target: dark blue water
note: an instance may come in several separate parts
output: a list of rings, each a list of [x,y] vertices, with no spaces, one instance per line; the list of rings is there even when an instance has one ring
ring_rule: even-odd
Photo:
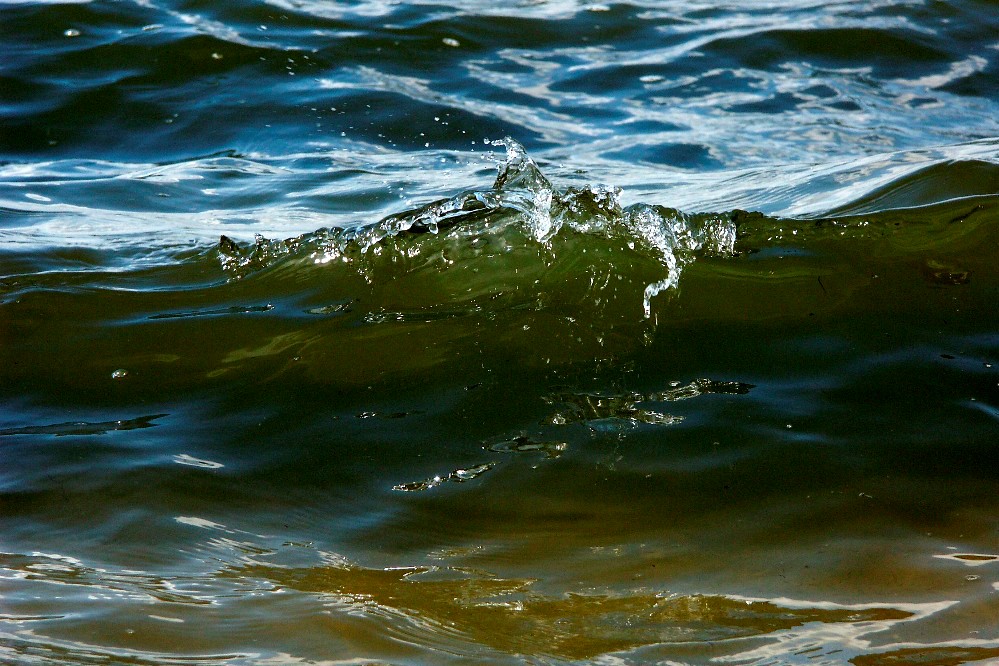
[[[851,664],[855,665],[999,663],[999,12],[994,2],[595,3],[273,2],[10,2],[0,8],[0,662],[15,664]]]

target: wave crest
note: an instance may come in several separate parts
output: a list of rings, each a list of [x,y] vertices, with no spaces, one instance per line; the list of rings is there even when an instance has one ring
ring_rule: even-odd
[[[491,189],[465,191],[385,218],[373,225],[323,229],[294,238],[274,241],[258,236],[253,246],[243,247],[224,235],[217,248],[222,266],[237,279],[267,269],[313,270],[306,265],[347,265],[370,284],[429,269],[453,273],[485,258],[496,260],[492,275],[497,285],[512,280],[523,290],[531,284],[516,277],[526,267],[539,286],[547,275],[561,273],[571,264],[590,263],[583,255],[604,255],[605,282],[620,281],[626,278],[615,266],[628,266],[649,278],[634,295],[646,319],[652,316],[652,299],[666,291],[676,289],[682,271],[700,251],[724,255],[734,253],[736,229],[732,213],[689,215],[673,209],[645,203],[622,207],[619,188],[597,185],[557,190],[519,143],[509,137],[493,143],[506,148],[506,157]],[[533,256],[535,266],[525,266],[516,261],[504,262],[503,257]],[[537,300],[538,294],[516,300]],[[615,294],[615,299],[628,298],[630,294]],[[606,302],[597,293],[592,300]]]

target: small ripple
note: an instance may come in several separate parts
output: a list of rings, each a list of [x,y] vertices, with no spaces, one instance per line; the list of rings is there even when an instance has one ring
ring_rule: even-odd
[[[972,567],[976,567],[999,562],[999,555],[975,553],[946,553],[932,556],[936,558],[956,561],[966,566]]]
[[[196,458],[187,454],[180,454],[173,456],[173,461],[178,464],[206,469],[220,469],[226,466],[222,463],[203,459]]]
[[[463,483],[477,478],[494,468],[497,463],[493,462],[488,462],[464,468],[458,468],[446,474],[434,476],[424,480],[400,484],[393,486],[393,490],[405,492],[415,492],[429,490],[447,483]]]
[[[25,435],[80,436],[102,435],[112,432],[149,428],[157,426],[153,421],[170,415],[167,414],[153,414],[155,415],[142,416],[131,419],[99,422],[87,422],[83,421],[0,429],[0,436]]]
[[[161,313],[149,316],[149,319],[171,319],[231,315],[259,313],[268,312],[274,309],[274,305],[270,304],[255,306],[232,306],[224,308],[218,308],[181,312],[177,312]]]
[[[675,402],[712,394],[747,394],[754,385],[737,382],[699,379],[684,385],[678,383],[665,391],[645,393],[580,393],[572,392],[550,395],[545,399],[551,404],[564,406],[549,417],[548,422],[554,425],[577,423],[598,424],[602,422],[620,422],[653,425],[673,425],[683,421],[683,417],[671,415],[641,407],[642,403],[657,403]]]
[[[563,441],[539,441],[526,435],[520,435],[512,438],[499,438],[484,445],[485,450],[493,452],[508,453],[542,453],[546,459],[553,460],[558,458],[568,449],[568,443]]]
[[[198,580],[178,581],[168,576],[133,570],[116,570],[90,566],[75,558],[54,553],[36,553],[28,555],[9,553],[0,553],[0,577],[15,580],[75,586],[81,587],[107,597],[124,601],[158,601],[183,604],[208,605],[216,603],[212,593],[197,590],[200,584]]]

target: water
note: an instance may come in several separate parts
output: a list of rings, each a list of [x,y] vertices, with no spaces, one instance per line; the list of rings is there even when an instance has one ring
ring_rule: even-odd
[[[0,662],[16,664],[654,663],[693,664],[999,664],[999,270],[999,15],[993,2],[588,3],[272,2],[11,2],[0,10],[0,550]]]

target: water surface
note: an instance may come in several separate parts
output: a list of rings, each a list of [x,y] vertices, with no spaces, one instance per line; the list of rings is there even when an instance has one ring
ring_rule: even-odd
[[[595,663],[941,665],[999,662],[999,271],[999,16],[991,2],[588,3],[273,2],[11,2],[1,10],[0,127],[0,661],[19,664]]]

